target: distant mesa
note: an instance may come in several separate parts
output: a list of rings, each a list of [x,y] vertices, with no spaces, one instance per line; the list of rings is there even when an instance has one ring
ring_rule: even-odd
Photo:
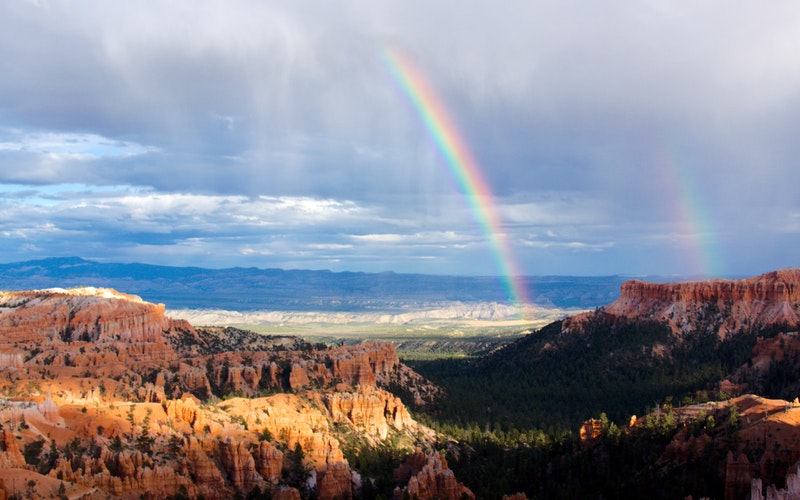
[[[599,310],[605,314],[632,319],[643,318],[667,322],[678,335],[691,329],[701,320],[717,318],[716,333],[722,339],[744,328],[764,328],[777,325],[792,329],[800,325],[800,268],[791,268],[770,272],[756,277],[734,280],[715,279],[700,281],[669,283],[651,283],[638,280],[627,281],[620,286],[620,298]],[[563,328],[568,329],[592,316],[588,313],[568,318]]]

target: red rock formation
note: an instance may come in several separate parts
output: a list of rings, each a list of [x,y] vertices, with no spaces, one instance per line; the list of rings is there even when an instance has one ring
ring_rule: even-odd
[[[396,488],[392,497],[396,500],[400,500],[406,496],[423,500],[427,499],[458,500],[465,498],[475,499],[474,494],[465,486],[457,481],[453,473],[449,468],[443,455],[436,452],[425,454],[420,450],[416,450],[395,472],[395,479],[399,482],[408,484],[403,488]]]
[[[601,436],[604,429],[604,426],[602,421],[593,418],[584,422],[579,431],[579,436],[581,440],[593,440]]]
[[[777,325],[785,325],[792,329],[800,324],[800,268],[776,271],[752,278],[737,280],[711,280],[692,282],[660,284],[633,280],[622,284],[620,298],[603,309],[608,314],[633,318],[647,318],[667,321],[677,334],[692,328],[698,318],[715,315],[721,323],[717,333],[722,338],[745,327]],[[568,330],[585,320],[586,315],[578,315],[565,321],[563,329]]]
[[[351,475],[351,471],[345,463],[339,462],[340,463],[331,464],[322,469],[317,471],[317,495],[320,500],[331,500],[335,499],[344,500],[349,500],[353,498]]]
[[[415,424],[407,409],[397,397],[383,390],[362,386],[355,392],[341,392],[325,393],[322,397],[322,401],[332,418],[334,422],[347,422],[371,436],[376,436],[382,439],[386,438],[390,430],[401,430],[405,427]]]
[[[299,491],[297,489],[290,487],[281,486],[272,491],[272,500],[301,500],[301,496]]]
[[[289,387],[294,391],[301,389],[309,385],[310,382],[307,374],[304,368],[299,364],[294,364],[292,365],[289,376]]]
[[[400,364],[394,345],[389,343],[364,342],[358,345],[344,347],[337,350],[333,356],[333,367],[332,372],[334,378],[365,385],[375,385],[377,381],[388,382],[394,369]]]
[[[185,385],[187,389],[193,393],[203,395],[203,397],[209,397],[212,393],[211,386],[205,369],[182,364],[181,363],[179,374],[180,381]]]
[[[165,338],[164,332],[176,328],[192,328],[183,321],[173,321],[165,316],[163,304],[157,305],[144,302],[138,297],[106,289],[86,288],[82,289],[0,293],[0,344],[22,343],[29,342],[63,344],[90,342],[101,347],[113,343],[120,362],[169,362],[178,357]],[[57,358],[62,365],[69,366],[76,362],[77,356],[68,350]],[[82,360],[80,364],[89,364]]]
[[[256,464],[256,468],[259,474],[268,481],[274,484],[278,482],[283,468],[283,453],[270,443],[266,441],[260,441],[258,447],[255,458]]]
[[[167,417],[176,423],[187,423],[190,430],[198,419],[199,400],[190,394],[185,394],[178,400],[169,400],[165,402],[164,406]]]
[[[11,308],[0,314],[0,337],[11,338],[23,332],[35,332],[52,340],[75,341],[83,339],[98,342],[117,340],[136,342],[157,342],[163,331],[169,328],[171,320],[164,316],[164,306],[144,302],[138,297],[106,289],[85,288],[87,289],[8,292],[0,294],[0,306]]]
[[[233,438],[229,437],[220,443],[220,461],[234,487],[240,491],[249,491],[256,487],[260,489],[267,485],[257,471],[255,461],[244,443],[235,441]]]
[[[228,368],[228,378],[227,383],[231,388],[241,390],[245,393],[250,394],[254,394],[257,390],[261,376],[261,370],[250,366],[233,366]]]
[[[182,488],[193,495],[197,490],[190,477],[171,467],[153,463],[150,459],[138,451],[127,451],[112,453],[105,447],[101,447],[98,454],[93,457],[77,457],[79,467],[73,471],[73,462],[61,457],[49,475],[54,478],[103,490],[114,496],[120,496],[127,492],[147,492],[151,495],[164,497],[174,493]],[[114,469],[114,475],[109,471]]]
[[[439,389],[399,361],[395,347],[389,343],[364,342],[353,346],[344,346],[317,351],[282,351],[282,358],[288,362],[288,368],[281,369],[270,358],[271,353],[261,352],[249,353],[247,366],[236,363],[244,363],[243,357],[237,353],[228,353],[207,357],[206,362],[215,366],[212,377],[214,383],[223,394],[232,393],[255,396],[263,389],[287,389],[295,392],[312,387],[326,388],[338,384],[347,384],[355,386],[385,387],[392,383],[403,385],[413,391],[415,404],[422,406],[432,401],[438,393]],[[187,386],[191,385],[193,392],[202,394],[207,383],[206,372],[196,367],[190,380],[188,371],[182,371],[182,379]],[[284,386],[283,380],[288,380],[288,386]]]
[[[185,454],[192,468],[192,477],[197,485],[219,490],[224,483],[222,474],[198,441],[199,440],[190,437],[185,450]]]
[[[324,468],[328,464],[345,461],[338,441],[331,433],[331,423],[328,416],[315,407],[294,394],[279,394],[270,397],[254,399],[234,398],[220,404],[219,408],[225,411],[231,418],[243,421],[249,429],[255,432],[266,430],[281,441],[290,451],[299,443],[309,464],[316,469]]]
[[[763,483],[761,478],[754,478],[752,481],[750,496],[751,500],[765,500],[765,498],[769,500],[795,500],[800,498],[800,463],[795,463],[788,472],[785,479],[785,488],[779,489],[772,483],[767,488],[765,497],[763,490]]]
[[[0,352],[0,369],[21,369],[23,366],[23,361],[24,353],[15,349],[2,349]]]
[[[190,324],[165,318],[163,308],[111,290],[83,289],[0,293],[0,389],[16,395],[17,400],[0,410],[0,468],[27,467],[21,448],[35,440],[44,439],[48,448],[41,455],[49,457],[49,448],[56,449],[48,476],[70,483],[77,488],[95,488],[98,496],[129,497],[186,495],[190,497],[225,498],[259,487],[276,498],[300,498],[298,490],[280,487],[285,455],[276,447],[293,450],[298,444],[305,455],[304,464],[317,473],[317,493],[320,498],[352,498],[352,477],[339,443],[340,430],[359,433],[372,444],[392,435],[432,436],[432,431],[414,422],[401,400],[376,386],[400,381],[423,385],[425,380],[400,363],[392,344],[368,343],[317,351],[281,344],[282,349],[247,352],[220,352],[219,345],[199,335]],[[305,388],[302,396],[288,393],[254,399],[238,398],[202,402],[190,393],[210,397],[212,388],[250,395],[271,387],[284,390],[287,378],[292,388]],[[440,481],[437,491],[453,491],[445,465],[418,480]],[[82,457],[75,453],[75,447],[87,450]],[[432,394],[428,388],[420,388],[419,395]]]
[[[636,298],[650,298],[675,302],[705,302],[713,300],[724,300],[749,302],[758,300],[787,302],[796,303],[800,302],[800,268],[792,268],[770,272],[757,277],[737,280],[726,280],[716,279],[693,282],[662,284],[647,283],[642,281],[634,280],[624,283],[621,288],[621,297]]]
[[[18,443],[13,434],[4,428],[0,430],[0,467],[6,468],[25,467],[25,460],[20,450]]]

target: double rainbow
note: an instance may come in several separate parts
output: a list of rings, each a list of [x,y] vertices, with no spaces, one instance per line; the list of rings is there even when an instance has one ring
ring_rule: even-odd
[[[492,192],[481,171],[479,165],[462,139],[457,128],[450,118],[443,103],[411,60],[396,48],[388,47],[382,51],[383,60],[390,73],[411,103],[419,115],[464,195],[479,226],[490,245],[497,270],[502,278],[510,302],[522,312],[528,303],[527,286],[523,277],[519,272],[506,238],[502,222],[495,204]]]

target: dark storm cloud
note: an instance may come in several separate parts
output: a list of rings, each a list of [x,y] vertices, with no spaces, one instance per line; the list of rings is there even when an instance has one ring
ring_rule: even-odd
[[[435,144],[383,64],[381,53],[386,46],[398,46],[418,64],[447,107],[493,188],[509,242],[526,273],[750,273],[796,264],[790,248],[796,247],[800,192],[792,180],[799,148],[795,136],[800,117],[800,8],[791,2],[760,6],[744,2],[507,2],[226,2],[38,1],[5,2],[0,9],[0,178],[2,259],[68,254],[174,263],[411,270],[479,274],[495,272],[483,236]],[[772,250],[753,253],[749,242],[756,238]],[[716,269],[703,269],[693,257],[703,253]]]

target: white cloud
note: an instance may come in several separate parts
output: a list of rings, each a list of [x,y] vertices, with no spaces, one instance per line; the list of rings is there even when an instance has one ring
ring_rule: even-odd
[[[528,247],[545,249],[554,248],[561,248],[579,251],[601,251],[613,247],[615,243],[609,242],[593,243],[574,241],[552,241],[530,240],[523,240],[521,244]]]
[[[474,235],[461,234],[451,231],[426,231],[428,232],[406,233],[408,234],[394,233],[354,234],[348,237],[355,241],[383,245],[403,245],[426,246],[432,245],[445,247],[450,246],[464,245],[468,242],[474,242],[476,238]]]
[[[115,140],[92,133],[83,133],[44,131],[34,132],[12,129],[1,132],[0,151],[11,151],[33,153],[45,155],[52,160],[69,159],[85,160],[100,159],[109,157],[132,156],[158,151],[158,148],[146,146],[129,141]]]

